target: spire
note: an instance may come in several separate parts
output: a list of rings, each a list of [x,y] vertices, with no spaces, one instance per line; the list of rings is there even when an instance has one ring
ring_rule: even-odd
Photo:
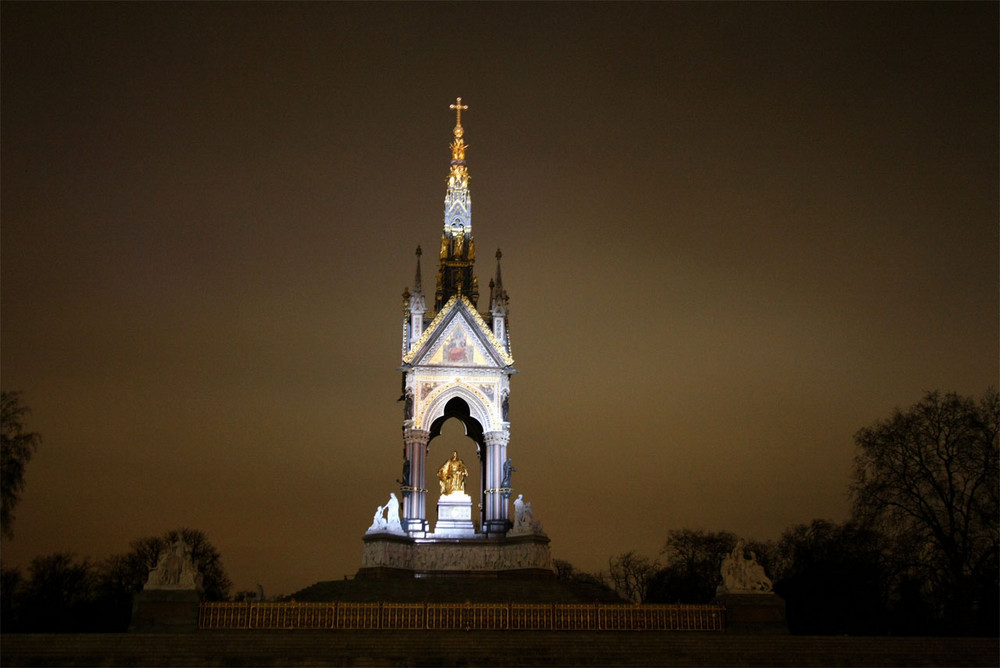
[[[460,97],[449,108],[456,112],[456,124],[453,131],[453,140],[450,145],[452,155],[444,205],[444,220],[440,252],[440,262],[435,297],[435,311],[439,310],[451,297],[461,292],[475,304],[478,300],[478,283],[473,271],[475,248],[471,224],[471,199],[469,189],[469,176],[465,158],[467,146],[464,141],[464,129],[461,123],[461,112],[469,108]]]
[[[501,250],[498,247],[496,254],[496,261],[497,259],[496,270],[495,283],[499,291],[503,291],[502,284],[501,269],[500,264],[500,260],[502,256]]]
[[[496,254],[497,264],[495,278],[490,281],[490,312],[493,314],[494,318],[498,317],[502,318],[506,316],[508,309],[508,297],[506,292],[503,287],[500,263],[502,254],[499,248]]]
[[[407,353],[412,345],[421,335],[423,331],[423,316],[426,311],[425,298],[421,284],[420,256],[423,253],[419,244],[416,249],[416,267],[413,292],[406,290],[403,295],[404,305],[408,306],[407,311],[408,321],[404,321],[404,334],[403,355]]]
[[[425,297],[422,290],[420,260],[422,253],[422,248],[418,245],[416,249],[416,267],[413,292],[409,295],[409,308],[411,313],[422,314],[426,311],[425,301]]]
[[[504,346],[507,352],[510,353],[510,344],[507,329],[508,305],[508,296],[503,287],[500,264],[502,254],[498,248],[496,255],[497,264],[495,278],[490,280],[490,312],[492,323],[492,330],[494,335]]]
[[[415,252],[417,260],[416,261],[416,267],[414,283],[414,291],[421,291],[422,288],[421,283],[421,275],[420,258],[422,254],[422,248],[418,245]]]

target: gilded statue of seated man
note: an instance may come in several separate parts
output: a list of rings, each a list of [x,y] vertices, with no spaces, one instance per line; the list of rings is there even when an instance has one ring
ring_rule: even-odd
[[[458,458],[457,451],[453,451],[451,458],[444,463],[439,469],[437,475],[439,480],[442,495],[448,495],[454,492],[465,492],[465,480],[468,474],[467,470],[462,460]]]

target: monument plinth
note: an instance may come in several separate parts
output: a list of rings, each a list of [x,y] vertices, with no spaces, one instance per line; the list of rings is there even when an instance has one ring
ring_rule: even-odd
[[[555,573],[549,548],[549,537],[542,535],[534,535],[506,538],[488,538],[481,534],[475,539],[444,539],[436,537],[421,539],[383,535],[365,535],[362,561],[363,565],[356,575],[360,578],[393,577],[422,577],[472,575],[488,577],[522,576],[529,577],[554,577]]]
[[[516,373],[508,333],[508,296],[502,281],[499,249],[495,274],[489,283],[489,303],[484,311],[478,311],[479,285],[474,270],[476,246],[472,231],[469,179],[461,114],[469,108],[458,99],[450,108],[456,111],[435,291],[425,297],[421,280],[421,249],[418,245],[414,285],[403,293],[402,361],[403,445],[402,477],[397,480],[401,502],[379,506],[365,537],[360,577],[399,575],[414,577],[462,574],[554,574],[547,537],[521,494],[515,504],[516,518],[511,519],[512,474],[516,471],[507,452],[510,436],[509,408],[510,378]],[[458,419],[475,445],[475,461],[464,462],[455,451],[436,471],[428,466],[428,458],[445,421]],[[437,520],[432,528],[425,510],[437,492]]]
[[[774,634],[788,634],[785,601],[772,591],[772,583],[751,550],[748,556],[744,539],[739,539],[731,553],[724,558],[721,568],[722,581],[717,590],[714,602],[726,607],[726,630],[731,633]]]
[[[456,491],[439,499],[437,506],[438,518],[432,536],[434,538],[475,538],[476,532],[472,520],[472,498],[465,493]]]
[[[129,632],[192,632],[197,630],[199,609],[202,587],[202,576],[197,570],[189,546],[179,539],[159,552],[156,565],[151,569],[142,591],[134,595],[131,620]]]

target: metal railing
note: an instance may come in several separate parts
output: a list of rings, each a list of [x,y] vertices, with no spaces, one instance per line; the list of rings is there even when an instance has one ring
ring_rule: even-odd
[[[346,602],[306,603],[244,602],[240,603],[201,603],[199,617],[199,629],[323,629],[356,630],[397,629],[470,630],[693,631],[725,631],[725,607],[714,605],[543,604],[501,603],[364,603]]]

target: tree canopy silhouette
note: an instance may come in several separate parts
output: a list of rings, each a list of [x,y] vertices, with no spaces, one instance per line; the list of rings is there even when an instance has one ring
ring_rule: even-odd
[[[736,541],[736,535],[727,531],[712,532],[686,528],[669,531],[667,540],[661,552],[666,561],[665,565],[649,578],[646,603],[708,603],[715,597],[716,588],[720,581],[720,565],[725,554],[731,551]]]
[[[788,624],[791,632],[810,635],[849,634],[861,635],[887,632],[887,589],[892,583],[891,574],[880,550],[881,535],[875,531],[863,528],[852,522],[838,524],[823,520],[815,520],[808,524],[797,525],[787,529],[776,543],[772,576],[775,580],[774,590],[786,600]]]
[[[142,590],[151,569],[156,566],[160,552],[179,538],[190,547],[195,566],[203,578],[202,583],[204,601],[219,601],[226,600],[230,593],[231,582],[223,567],[220,554],[207,538],[203,531],[189,528],[180,528],[166,532],[161,536],[149,536],[132,541],[129,552],[109,557],[105,566],[109,580],[122,590],[130,595]]]
[[[649,595],[649,587],[653,577],[660,570],[660,564],[656,561],[640,555],[635,550],[631,550],[609,559],[609,577],[614,588],[626,599],[636,603],[641,603],[647,600]]]
[[[210,601],[226,600],[232,585],[222,565],[219,553],[200,530],[182,528],[166,532],[161,536],[146,537],[133,541],[128,552],[113,555],[99,562],[62,552],[33,558],[26,578],[19,569],[3,567],[0,571],[0,613],[0,631],[9,632],[123,632],[128,629],[131,616],[133,596],[144,589],[150,571],[156,564],[161,551],[179,538],[189,545],[196,568],[203,576],[203,599]]]
[[[0,493],[2,497],[0,504],[0,530],[5,537],[11,538],[13,534],[14,509],[19,502],[25,483],[25,469],[41,440],[40,434],[25,431],[23,419],[30,412],[29,408],[21,403],[21,393],[16,391],[10,392],[2,391],[0,395],[0,442],[2,442],[2,454],[0,460]]]
[[[928,596],[936,601],[941,620],[951,623],[953,632],[969,632],[984,623],[995,625],[998,591],[998,545],[1000,530],[998,431],[1000,408],[997,391],[990,389],[978,400],[951,393],[928,392],[920,402],[858,432],[855,437],[857,448],[851,490],[854,518],[864,525],[876,527],[886,536],[895,561],[911,564],[914,581],[926,583]]]

